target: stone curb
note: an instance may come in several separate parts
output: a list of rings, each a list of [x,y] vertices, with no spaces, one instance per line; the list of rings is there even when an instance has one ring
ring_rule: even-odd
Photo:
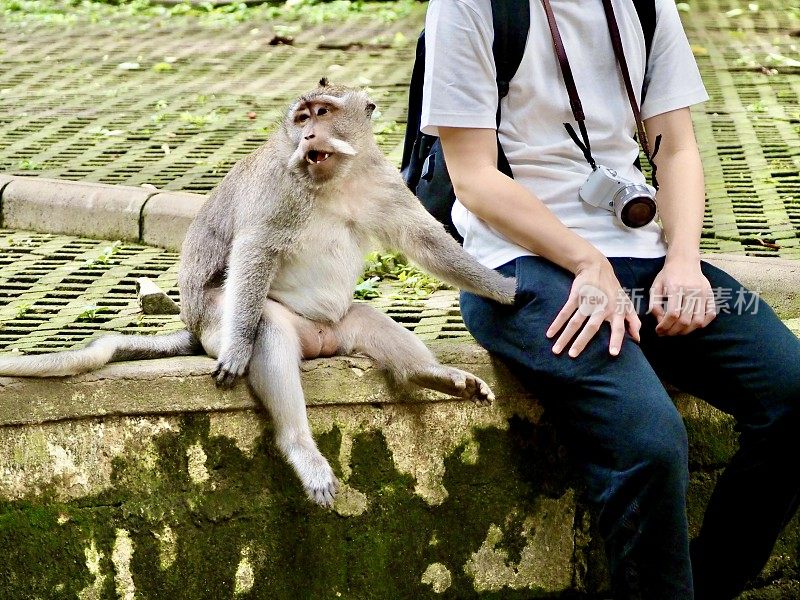
[[[207,198],[205,195],[179,192],[158,192],[147,200],[142,212],[142,224],[140,241],[145,244],[159,246],[175,252],[179,252],[188,227]]]
[[[15,177],[4,173],[0,173],[0,227],[4,227],[3,218],[3,194],[4,190],[15,178]]]
[[[707,262],[729,273],[751,290],[757,292],[761,298],[769,304],[782,319],[790,319],[800,317],[800,261],[777,258],[753,257],[738,255],[710,254],[701,257]]]
[[[2,225],[7,228],[95,237],[106,239],[140,242],[140,215],[146,201],[155,192],[142,188],[92,183],[85,183],[33,177],[15,177],[2,188]]]
[[[83,236],[93,238],[128,241],[163,247],[170,250],[179,251],[186,230],[207,196],[191,193],[162,191],[150,185],[137,187],[4,174],[0,172],[0,226],[11,229],[18,229]]]
[[[0,427],[30,425],[59,421],[68,421],[113,416],[169,415],[196,412],[218,412],[262,409],[259,401],[252,396],[244,382],[227,391],[219,391],[209,378],[216,362],[207,355],[114,363],[96,371],[72,377],[54,378],[24,378],[0,377]],[[303,387],[308,408],[327,406],[405,404],[460,401],[444,394],[415,387],[404,388],[395,384],[384,370],[377,368],[372,360],[363,356],[341,356],[302,362],[301,366]],[[473,340],[467,338],[458,340],[436,340],[427,344],[440,362],[474,373],[490,385],[500,403],[535,401],[508,369]],[[682,413],[710,423],[725,421],[727,417],[688,394],[682,393],[666,384]],[[786,322],[790,329],[800,338],[800,317]]]
[[[0,427],[38,424],[47,422],[113,416],[165,415],[192,412],[212,412],[259,409],[261,404],[252,397],[243,381],[228,391],[219,391],[209,377],[215,362],[206,355],[114,363],[91,373],[65,378],[22,378],[0,377]],[[308,406],[357,405],[453,401],[452,397],[433,391],[399,387],[368,358],[346,356],[302,362],[302,380]],[[506,369],[473,341],[463,340],[456,342],[433,341],[429,345],[442,362],[472,372],[486,381],[503,401],[518,398],[532,399]]]

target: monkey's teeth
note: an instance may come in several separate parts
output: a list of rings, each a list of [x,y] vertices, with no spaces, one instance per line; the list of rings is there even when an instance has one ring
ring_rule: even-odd
[[[307,162],[311,164],[317,164],[322,162],[328,159],[331,153],[320,151],[311,150],[307,153],[306,158]]]

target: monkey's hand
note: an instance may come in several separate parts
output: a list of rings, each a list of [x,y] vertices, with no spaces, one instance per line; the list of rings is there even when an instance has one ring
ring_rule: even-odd
[[[211,374],[215,381],[216,386],[220,388],[227,389],[232,388],[238,378],[245,373],[253,352],[253,343],[240,342],[231,345],[220,353],[217,362],[216,368]]]

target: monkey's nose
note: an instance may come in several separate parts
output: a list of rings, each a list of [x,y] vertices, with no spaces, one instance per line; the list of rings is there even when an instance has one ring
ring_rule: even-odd
[[[315,138],[315,133],[314,135],[313,133],[303,137],[305,140],[309,140]]]

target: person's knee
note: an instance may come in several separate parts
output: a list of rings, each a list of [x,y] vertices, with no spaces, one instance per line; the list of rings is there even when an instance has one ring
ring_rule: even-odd
[[[649,483],[655,483],[662,482],[668,486],[676,483],[684,485],[688,479],[688,437],[683,421],[677,411],[666,412],[657,419],[656,427],[650,429],[636,440],[636,447],[635,451],[638,457],[637,463]]]
[[[684,429],[683,435],[667,440],[662,440],[645,446],[643,453],[644,462],[656,476],[668,477],[678,476],[682,478],[688,471],[688,443]]]

